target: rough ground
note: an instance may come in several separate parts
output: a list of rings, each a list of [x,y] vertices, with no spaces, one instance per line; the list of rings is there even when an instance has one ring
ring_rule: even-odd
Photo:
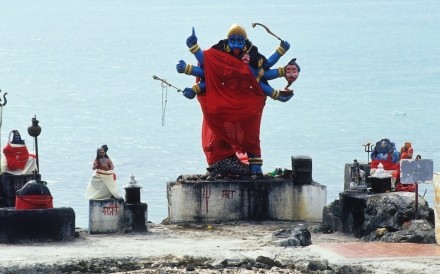
[[[239,222],[235,223],[203,225],[173,225],[149,224],[148,233],[140,234],[133,233],[123,234],[89,235],[85,230],[78,230],[78,236],[73,242],[61,242],[22,244],[11,245],[7,244],[0,244],[0,273],[181,273],[185,272],[194,273],[358,273],[395,273],[404,274],[427,273],[440,273],[440,261],[438,256],[415,258],[347,259],[319,246],[320,243],[339,242],[359,242],[359,239],[339,233],[325,234],[319,231],[319,224],[306,224],[312,234],[312,245],[305,247],[281,247],[274,244],[273,232],[283,228],[288,228],[301,222]]]

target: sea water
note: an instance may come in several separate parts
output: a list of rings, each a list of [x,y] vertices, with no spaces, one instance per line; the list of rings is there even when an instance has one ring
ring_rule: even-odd
[[[121,195],[132,174],[142,187],[141,200],[147,203],[149,221],[160,222],[167,217],[166,183],[183,174],[198,174],[206,172],[206,164],[200,143],[201,113],[197,100],[187,100],[171,86],[163,86],[151,76],[157,76],[182,89],[195,83],[193,77],[176,73],[175,65],[179,59],[196,65],[195,57],[189,52],[185,42],[194,26],[200,48],[205,49],[225,38],[230,25],[237,23],[246,28],[249,39],[268,57],[280,43],[261,26],[251,27],[254,22],[263,23],[275,34],[291,44],[290,50],[274,67],[283,66],[294,56],[301,67],[300,78],[292,85],[296,95],[287,103],[267,99],[260,131],[264,173],[277,168],[291,168],[291,156],[309,155],[313,162],[313,179],[328,188],[327,203],[335,200],[343,189],[345,163],[369,161],[363,145],[388,137],[399,148],[407,141],[412,143],[415,154],[434,161],[434,171],[440,170],[439,102],[440,98],[440,1],[388,1],[382,0],[355,2],[347,0],[327,1],[198,1],[102,1],[69,1],[43,0],[38,1],[0,1],[0,96],[7,92],[7,104],[2,108],[1,147],[6,144],[11,130],[18,129],[32,153],[36,151],[35,140],[26,133],[35,115],[43,131],[37,139],[41,175],[52,192],[55,207],[71,207],[75,210],[77,226],[88,227],[88,202],[83,195],[93,172],[91,167],[98,147],[106,143],[109,148],[108,154],[114,162]],[[433,206],[433,187],[429,184],[422,184],[419,189]],[[271,81],[274,88],[284,88],[285,79]]]

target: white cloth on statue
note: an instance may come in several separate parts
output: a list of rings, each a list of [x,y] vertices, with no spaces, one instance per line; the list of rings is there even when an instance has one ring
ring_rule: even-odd
[[[112,170],[106,171],[98,169],[92,177],[86,190],[85,197],[88,199],[107,199],[112,197],[116,198],[120,198],[118,191],[115,173]]]
[[[7,161],[6,157],[2,157],[1,162],[1,172],[6,172],[13,175],[26,175],[33,174],[36,169],[37,171],[36,159],[34,155],[30,154],[29,153],[29,158],[24,168],[19,170],[10,170],[8,167]]]

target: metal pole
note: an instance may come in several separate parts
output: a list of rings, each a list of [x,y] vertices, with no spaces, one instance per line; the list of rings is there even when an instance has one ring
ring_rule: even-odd
[[[7,93],[4,93],[3,97],[4,103],[1,103],[2,101],[0,98],[0,149],[1,147],[1,133],[2,119],[2,115],[3,107],[7,104],[7,100],[6,97]],[[1,164],[0,166],[0,174],[1,172]],[[1,153],[0,155],[0,162],[1,160]],[[1,94],[1,89],[0,92]]]
[[[37,172],[38,174],[39,172],[39,157],[38,150],[38,146],[37,135],[35,138],[35,144],[36,156]]]
[[[418,184],[416,181],[415,186],[415,220],[419,219],[418,218]]]
[[[41,128],[38,124],[39,122],[36,118],[36,116],[35,115],[33,119],[32,117],[32,125],[28,127],[28,132],[30,136],[34,137],[34,141],[36,157],[37,172],[36,173],[38,174],[40,170],[39,169],[39,159],[38,146],[38,142],[37,138],[41,132]]]

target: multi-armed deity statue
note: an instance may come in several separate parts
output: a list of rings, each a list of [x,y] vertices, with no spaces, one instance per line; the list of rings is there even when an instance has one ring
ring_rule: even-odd
[[[268,58],[261,54],[256,46],[249,40],[245,29],[237,24],[233,24],[227,33],[226,38],[206,50],[202,50],[197,43],[197,37],[193,28],[192,33],[187,39],[186,43],[190,51],[196,57],[198,65],[192,65],[180,60],[176,66],[178,72],[196,77],[196,83],[190,88],[185,88],[182,92],[186,98],[191,99],[197,97],[203,113],[202,136],[202,146],[209,166],[207,170],[216,175],[238,175],[242,176],[253,175],[262,175],[261,167],[263,163],[260,145],[260,126],[263,110],[267,96],[281,102],[287,102],[293,97],[293,90],[288,88],[298,77],[300,69],[294,58],[286,66],[275,69],[271,69],[277,62],[289,49],[290,45],[287,41],[281,40],[280,44],[272,55]],[[278,90],[271,87],[268,81],[280,77],[285,77],[288,83],[284,90]]]

